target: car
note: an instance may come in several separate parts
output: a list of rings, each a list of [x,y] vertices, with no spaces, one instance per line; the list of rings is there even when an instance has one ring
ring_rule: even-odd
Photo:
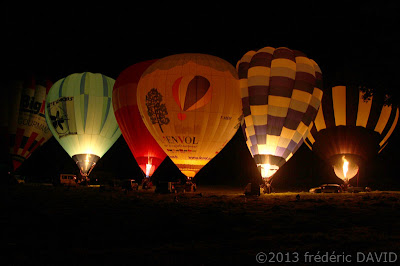
[[[77,179],[76,175],[72,174],[60,174],[60,184],[66,186],[77,186]]]
[[[308,191],[311,193],[338,193],[342,192],[342,188],[340,185],[336,184],[324,184],[319,187],[312,188]]]

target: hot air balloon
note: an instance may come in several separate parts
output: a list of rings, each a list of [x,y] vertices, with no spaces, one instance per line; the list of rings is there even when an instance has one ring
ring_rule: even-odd
[[[233,136],[240,125],[241,117],[240,95],[236,70],[229,63],[217,57],[204,54],[179,54],[166,57],[152,64],[143,74],[139,82],[137,94],[138,107],[147,128],[165,152],[183,173],[190,179],[220,151]]]
[[[46,100],[46,120],[53,135],[64,149],[69,154],[79,167],[81,173],[84,177],[88,176],[98,160],[102,157],[118,138],[121,134],[112,107],[112,89],[115,81],[107,76],[86,72],[79,74],[73,74],[56,82],[51,88]]]
[[[309,126],[316,116],[323,95],[322,86],[322,76],[321,71],[316,62],[308,58],[301,52],[284,48],[265,47],[257,51],[248,51],[237,64],[237,69],[239,74],[244,120],[243,126],[247,145],[255,161],[261,172],[262,177],[267,181],[271,179],[273,175],[284,163],[290,159],[306,138],[309,130]]]
[[[154,172],[165,158],[167,155],[152,136],[146,127],[141,118],[137,104],[137,85],[142,74],[155,60],[151,60],[132,65],[121,73],[114,84],[113,93],[113,107],[118,124],[123,136],[138,164],[147,177],[152,176]]]
[[[362,87],[346,86],[335,86],[325,92],[322,102],[314,123],[312,123],[310,133],[307,138],[306,143],[309,148],[332,165],[337,176],[346,182],[358,173],[360,166],[384,149],[388,143],[389,138],[396,126],[399,116],[399,109],[392,106],[384,105],[385,100],[384,97],[374,96],[366,97],[365,91]]]
[[[11,89],[8,105],[9,105],[8,116],[9,120],[8,125],[10,152],[14,171],[40,146],[46,142],[52,135],[47,125],[45,117],[45,102],[47,94],[52,84],[49,80],[38,80],[33,78],[26,82],[17,81]]]

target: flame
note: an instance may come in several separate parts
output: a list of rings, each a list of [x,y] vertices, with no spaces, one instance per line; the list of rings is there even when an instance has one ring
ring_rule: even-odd
[[[341,155],[337,160],[335,164],[332,165],[336,176],[343,180],[346,183],[357,174],[359,170],[359,166],[354,162],[351,156],[343,155]]]
[[[145,172],[147,178],[148,177],[149,177],[152,166],[152,164],[146,164],[146,174]]]
[[[344,178],[347,178],[347,174],[349,169],[349,163],[345,158],[345,156],[342,157],[343,163],[343,168],[342,166],[343,170]]]
[[[273,165],[267,164],[259,164],[257,165],[261,167],[261,174],[262,178],[267,179],[269,178],[276,173],[279,168],[279,167]]]
[[[150,174],[153,164],[152,166],[152,159],[148,154],[148,161],[146,165],[146,173],[145,171],[146,177],[148,177],[150,176]]]
[[[90,154],[86,154],[86,159],[84,160],[85,164],[85,169],[88,169],[89,164],[90,160]]]

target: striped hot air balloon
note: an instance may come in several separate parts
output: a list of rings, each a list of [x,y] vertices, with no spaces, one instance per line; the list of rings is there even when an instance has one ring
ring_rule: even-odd
[[[309,126],[316,116],[323,93],[322,88],[322,76],[321,71],[316,62],[308,58],[301,52],[284,48],[265,47],[257,51],[247,52],[237,64],[240,82],[244,120],[243,126],[247,145],[256,163],[259,167],[263,178],[270,178],[299,148],[308,134]]]
[[[79,74],[73,74],[56,82],[51,88],[46,100],[46,120],[53,135],[64,149],[74,160],[77,164],[83,176],[87,176],[93,168],[97,161],[103,156],[119,137],[121,133],[114,115],[112,104],[112,91],[115,80],[100,74],[95,74],[86,72]]]
[[[10,91],[10,96],[8,104],[10,108],[8,114],[9,121],[8,126],[8,131],[10,138],[9,142],[10,146],[10,152],[14,171],[39,147],[45,143],[52,135],[47,125],[45,118],[45,102],[47,94],[52,84],[49,80],[38,80],[33,78],[26,82],[16,82]]]
[[[356,175],[359,169],[359,165],[367,161],[386,147],[389,138],[396,126],[399,116],[399,109],[392,106],[384,105],[384,97],[372,96],[366,99],[365,94],[360,87],[336,86],[326,91],[325,91],[321,106],[316,117],[315,121],[311,126],[310,133],[307,138],[306,145],[322,158],[331,163],[337,176],[346,181]]]

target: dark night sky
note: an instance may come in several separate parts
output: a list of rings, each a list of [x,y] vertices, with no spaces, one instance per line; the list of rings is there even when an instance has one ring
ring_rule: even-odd
[[[354,84],[363,84],[390,91],[398,101],[399,97],[397,80],[395,71],[399,60],[399,43],[398,39],[399,9],[394,1],[378,7],[376,1],[364,2],[358,6],[341,3],[308,6],[303,2],[294,5],[269,3],[265,1],[259,3],[243,2],[247,6],[220,4],[216,2],[211,5],[198,2],[199,7],[188,3],[186,9],[166,2],[160,4],[154,2],[137,6],[117,6],[109,2],[98,3],[94,6],[82,4],[61,7],[58,3],[51,5],[21,7],[17,4],[9,4],[3,12],[4,40],[7,48],[2,50],[6,60],[3,64],[8,79],[23,77],[31,73],[47,76],[54,82],[70,74],[87,71],[102,73],[115,79],[122,70],[137,62],[185,52],[207,53],[223,58],[235,66],[237,62],[245,52],[267,46],[278,47],[282,46],[302,51],[319,64],[324,75],[324,86]],[[232,178],[238,183],[245,183],[248,176],[254,175],[255,168],[239,132],[222,152],[199,173],[199,181],[214,178],[209,183],[223,183]],[[297,153],[278,174],[282,182],[311,179],[310,183],[317,183],[324,179],[318,177],[330,175],[328,168],[303,145]],[[53,139],[46,144],[20,168],[25,173],[41,173],[50,161],[52,166],[45,173],[53,174],[73,166],[72,160]],[[108,172],[121,176],[131,176],[137,174],[138,170],[126,145],[122,137],[99,163],[93,173]],[[398,128],[385,151],[381,154],[377,168],[384,168],[394,183],[394,160],[400,137]],[[177,174],[169,162],[161,166],[159,175]],[[322,165],[317,167],[303,167],[310,164]],[[241,165],[238,169],[228,165]]]

